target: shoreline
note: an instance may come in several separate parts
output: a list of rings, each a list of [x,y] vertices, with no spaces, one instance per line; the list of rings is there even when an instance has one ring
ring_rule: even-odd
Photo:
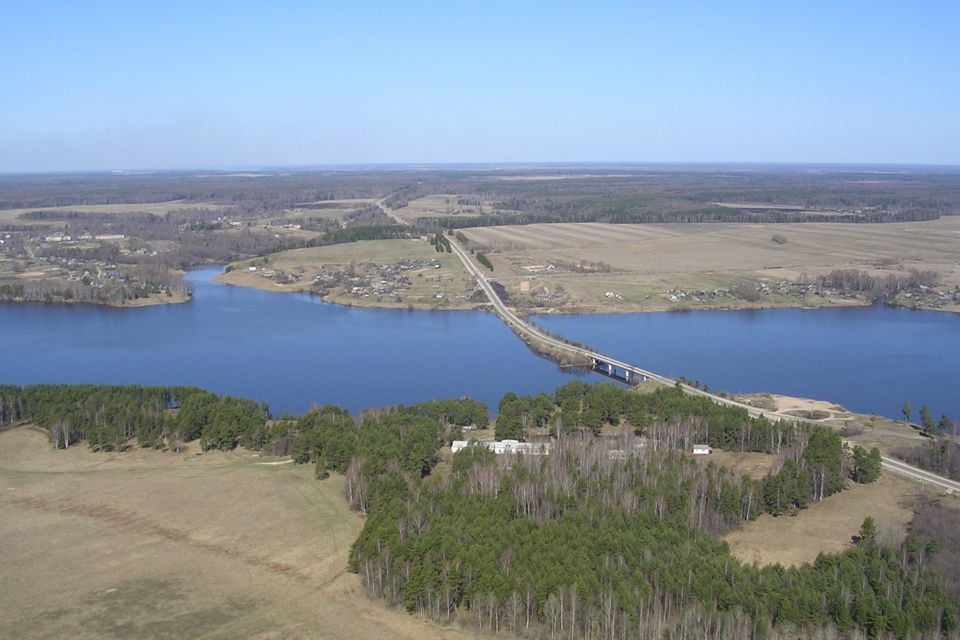
[[[70,300],[49,300],[0,299],[0,304],[10,304],[17,305],[24,304],[80,306],[101,307],[113,309],[132,309],[157,306],[189,303],[192,299],[192,295],[178,295],[167,297],[153,296],[137,299],[120,304],[113,303]]]
[[[705,311],[755,311],[777,309],[802,309],[807,310],[868,307],[880,305],[893,308],[948,313],[960,313],[960,305],[937,307],[906,305],[893,302],[873,302],[858,298],[833,300],[828,303],[815,305],[774,302],[746,302],[741,305],[727,305],[712,307],[668,305],[656,305],[648,307],[604,306],[566,306],[535,308],[523,308],[513,307],[518,315],[525,317],[545,315],[616,315],[650,313],[685,313]],[[256,281],[229,278],[229,272],[224,272],[211,278],[221,284],[277,293],[305,293],[313,295],[327,303],[356,308],[404,309],[426,311],[473,311],[486,309],[490,304],[479,302],[459,305],[447,304],[425,304],[421,302],[397,303],[370,301],[360,298],[325,296],[312,292],[308,285],[282,285],[268,280]]]

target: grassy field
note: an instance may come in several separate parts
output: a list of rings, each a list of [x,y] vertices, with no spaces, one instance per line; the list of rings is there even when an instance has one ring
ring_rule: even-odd
[[[411,223],[416,223],[418,218],[439,218],[459,216],[475,216],[489,214],[493,209],[494,203],[490,201],[480,201],[479,205],[458,203],[460,196],[453,194],[438,194],[415,199],[409,202],[407,206],[393,210],[394,214]]]
[[[740,475],[750,477],[757,480],[763,479],[768,473],[776,460],[776,456],[770,454],[755,452],[726,451],[715,448],[710,456],[691,456],[695,460],[704,465],[710,462],[723,466]]]
[[[119,454],[93,454],[83,444],[65,451],[51,451],[41,433],[22,428],[0,433],[0,625],[0,638],[459,638],[457,631],[441,629],[365,597],[355,575],[345,573],[348,550],[362,524],[361,516],[348,510],[342,496],[342,478],[314,481],[311,467],[271,463],[243,453],[164,453],[140,450]]]
[[[200,209],[218,209],[219,205],[208,203],[197,203],[180,200],[153,203],[123,204],[75,205],[56,207],[36,207],[32,208],[0,210],[0,224],[42,225],[63,224],[59,221],[41,221],[21,220],[17,217],[22,214],[40,210],[47,211],[118,214],[129,213],[148,213],[158,215],[164,215],[174,210],[187,208]]]
[[[489,248],[488,255],[494,262],[496,278],[513,292],[519,292],[522,280],[532,293],[545,288],[554,293],[559,285],[567,296],[559,306],[568,310],[659,310],[677,308],[838,304],[856,304],[854,300],[807,298],[802,304],[797,298],[771,295],[754,304],[670,301],[669,289],[706,290],[749,284],[799,280],[805,274],[812,278],[835,269],[860,269],[879,276],[913,269],[938,271],[943,275],[941,288],[952,289],[960,284],[960,215],[927,222],[878,224],[811,223],[801,224],[754,224],[616,225],[593,223],[487,227],[462,231],[472,242]],[[774,233],[786,239],[784,243],[773,242]],[[957,304],[947,310],[960,311]]]
[[[455,254],[438,253],[427,241],[420,239],[395,239],[362,241],[344,244],[287,251],[269,255],[264,265],[263,259],[234,263],[230,272],[217,278],[229,284],[275,291],[309,291],[315,289],[315,279],[323,273],[358,274],[372,274],[371,279],[377,282],[391,276],[381,276],[375,267],[421,261],[437,264],[439,268],[425,266],[408,270],[403,272],[410,282],[399,289],[402,301],[398,302],[395,295],[352,295],[348,283],[331,289],[324,297],[330,301],[362,306],[434,308],[472,308],[476,304],[468,300],[475,286]],[[273,279],[263,276],[263,269],[297,275],[298,281],[280,285]],[[250,264],[258,265],[259,272],[249,272]]]
[[[347,216],[375,203],[377,199],[368,198],[364,199],[352,199],[328,200],[311,203],[303,203],[303,205],[288,209],[283,217],[290,218],[320,218],[341,221]]]
[[[865,517],[870,516],[876,520],[880,541],[891,544],[898,544],[906,534],[906,526],[912,517],[911,503],[920,495],[921,489],[919,485],[885,472],[876,483],[865,485],[850,483],[848,489],[812,505],[795,516],[775,517],[765,514],[725,537],[733,553],[744,562],[763,565],[779,563],[785,566],[793,566],[813,561],[820,552],[840,552],[853,546],[852,536],[856,535]]]

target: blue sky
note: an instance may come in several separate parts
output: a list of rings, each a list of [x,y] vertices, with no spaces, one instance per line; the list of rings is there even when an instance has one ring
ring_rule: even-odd
[[[833,162],[960,164],[960,2],[875,2],[441,2],[22,2],[4,1],[0,45],[0,172],[377,163],[640,161]]]

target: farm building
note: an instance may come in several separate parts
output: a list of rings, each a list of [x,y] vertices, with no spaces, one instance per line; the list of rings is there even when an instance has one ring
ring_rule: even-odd
[[[508,439],[501,441],[465,441],[461,440],[453,441],[451,449],[454,454],[467,447],[473,445],[486,447],[498,455],[509,453],[523,453],[527,455],[545,455],[549,453],[550,447],[550,443],[522,443],[516,440]]]

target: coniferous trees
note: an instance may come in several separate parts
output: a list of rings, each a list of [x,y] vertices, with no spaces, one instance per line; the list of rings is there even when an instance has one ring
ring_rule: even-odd
[[[870,637],[906,637],[952,631],[956,624],[955,606],[934,576],[921,567],[916,553],[885,548],[875,543],[868,522],[860,535],[868,542],[844,554],[822,555],[814,563],[790,570],[777,566],[762,569],[741,564],[710,534],[729,528],[756,513],[756,493],[751,498],[751,482],[710,464],[704,469],[680,452],[640,447],[635,435],[616,439],[571,439],[558,443],[549,456],[494,456],[485,449],[469,448],[455,456],[452,476],[424,483],[389,466],[379,480],[368,479],[366,526],[351,550],[351,564],[371,594],[439,621],[457,617],[492,632],[522,629],[529,635],[549,637],[705,637],[759,638],[782,626],[805,630],[803,635],[859,630]]]
[[[351,548],[350,564],[370,593],[435,619],[470,621],[484,630],[563,638],[692,637],[765,638],[787,630],[805,635],[853,634],[872,638],[951,637],[957,626],[956,605],[924,563],[936,546],[912,534],[898,550],[877,543],[875,522],[864,521],[859,546],[844,554],[822,554],[815,562],[795,568],[745,566],[715,536],[767,512],[790,513],[843,488],[845,481],[872,482],[879,467],[879,451],[845,450],[837,435],[823,428],[773,423],[669,389],[641,396],[614,387],[573,382],[550,395],[503,397],[500,414],[513,411],[532,427],[545,428],[558,435],[548,456],[496,456],[485,448],[469,447],[455,456],[449,473],[431,475],[440,448],[461,425],[486,421],[486,411],[470,400],[444,401],[366,412],[359,421],[338,407],[319,407],[299,419],[284,417],[267,426],[266,407],[189,388],[82,386],[0,387],[0,424],[30,420],[48,429],[57,447],[85,439],[95,448],[120,448],[132,439],[156,445],[197,437],[205,447],[260,446],[316,464],[318,473],[344,472],[349,503],[368,514],[362,533]],[[694,442],[744,451],[765,451],[778,460],[765,479],[755,480],[685,454]],[[593,436],[594,430],[612,425],[619,435]]]

